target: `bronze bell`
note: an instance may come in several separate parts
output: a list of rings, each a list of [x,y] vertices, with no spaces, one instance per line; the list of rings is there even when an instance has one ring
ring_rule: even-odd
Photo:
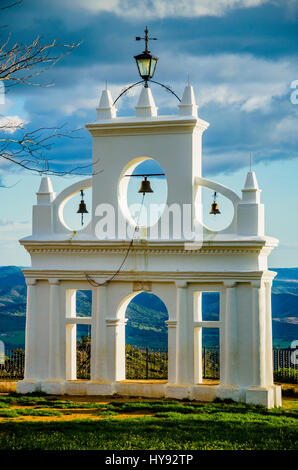
[[[142,182],[141,183],[140,190],[139,188],[138,193],[143,193],[143,196],[146,193],[153,193],[153,190],[151,189],[150,182],[145,175],[144,178]]]
[[[211,205],[211,209],[209,214],[218,215],[216,214],[221,214],[221,212],[219,210],[218,205],[216,201],[216,197],[217,195],[215,191],[214,193],[214,199],[212,204]]]
[[[81,190],[81,201],[78,208],[77,213],[81,214],[81,225],[83,225],[84,224],[83,219],[83,214],[89,213],[88,212],[86,205],[83,198],[84,196],[83,190]]]

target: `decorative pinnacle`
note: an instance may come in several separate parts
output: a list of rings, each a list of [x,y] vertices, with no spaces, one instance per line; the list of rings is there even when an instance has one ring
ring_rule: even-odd
[[[157,38],[153,38],[149,37],[149,31],[147,25],[145,31],[144,29],[145,35],[145,37],[136,37],[137,42],[138,41],[144,39],[145,41],[145,51],[143,52],[148,53],[151,52],[148,49],[148,41],[151,40],[157,40]]]

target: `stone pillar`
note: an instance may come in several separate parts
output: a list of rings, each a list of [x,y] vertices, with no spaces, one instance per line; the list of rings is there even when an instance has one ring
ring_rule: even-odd
[[[177,309],[178,331],[178,351],[177,384],[186,384],[190,385],[194,384],[194,345],[193,322],[193,308],[189,304],[187,283],[183,282],[176,282],[177,294]]]
[[[76,333],[76,324],[66,324],[66,380],[76,380],[76,344],[77,340]],[[66,317],[71,318],[76,316],[76,290],[72,289],[66,289]]]
[[[169,320],[165,322],[168,327],[168,384],[175,384],[177,381],[177,320]]]
[[[198,384],[203,382],[203,377],[202,356],[202,327],[196,327],[194,330],[194,384]]]
[[[256,281],[251,283],[252,296],[252,351],[251,358],[253,370],[253,384],[246,391],[246,403],[260,404],[270,408],[274,406],[281,406],[281,387],[272,384],[272,342],[271,319],[271,304],[268,296],[271,289],[270,283],[266,289],[265,284]]]
[[[272,351],[273,347],[272,340],[272,316],[271,295],[272,281],[265,281],[265,300],[266,304],[265,309],[266,313],[265,314],[265,335],[266,341],[265,352],[266,374],[266,381],[267,385],[273,385],[273,362]]]
[[[99,286],[94,291],[94,299],[92,305],[92,317],[91,340],[91,381],[103,381],[107,379],[107,369],[106,365],[107,361],[107,353],[105,329],[105,319],[107,315],[107,286]]]
[[[25,342],[25,369],[24,376],[25,380],[37,379],[36,372],[36,363],[37,359],[36,340],[37,335],[36,326],[37,321],[36,320],[37,313],[36,306],[37,292],[36,279],[26,279],[27,289],[27,298],[26,319]]]
[[[232,281],[224,281],[225,292],[224,317],[221,321],[223,330],[222,335],[222,347],[220,353],[220,381],[221,385],[237,385],[238,361],[238,321],[237,316],[236,293],[236,283]]]
[[[109,382],[115,382],[125,380],[125,326],[128,319],[106,318],[106,332],[107,368],[107,373],[106,377]]]
[[[266,332],[265,315],[264,292],[261,286],[260,282],[253,282],[252,285],[252,352],[253,374],[254,385],[262,387],[266,385],[266,371],[265,366],[266,354],[265,342],[266,344],[265,336]]]
[[[202,348],[202,327],[194,327],[194,383],[197,384],[202,383],[203,379]],[[194,297],[194,321],[198,322],[202,322],[202,292],[195,292]]]
[[[50,289],[49,319],[49,369],[48,378],[52,380],[61,380],[65,378],[65,365],[64,367],[65,358],[63,352],[63,347],[64,343],[63,338],[64,320],[61,309],[60,288],[58,279],[49,279]]]

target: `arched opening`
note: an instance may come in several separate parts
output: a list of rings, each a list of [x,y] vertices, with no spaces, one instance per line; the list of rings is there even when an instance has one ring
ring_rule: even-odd
[[[167,200],[167,196],[168,190],[166,176],[164,171],[157,161],[152,158],[146,157],[140,157],[131,161],[124,169],[120,177],[118,192],[120,206],[124,216],[133,226],[138,223],[139,227],[150,227],[156,224],[163,213]],[[152,175],[147,177],[150,182],[152,193],[146,193],[144,199],[142,193],[139,192],[140,186],[143,179],[143,175]]]
[[[88,188],[83,191],[84,195],[84,200],[88,213],[83,214],[83,226],[82,223],[82,215],[79,213],[77,213],[81,200],[81,196],[80,191],[68,199],[63,208],[62,216],[64,225],[70,230],[80,231],[84,229],[88,225],[91,220],[92,212],[92,189]]]
[[[168,312],[166,306],[160,298],[153,294],[145,292],[141,292],[132,298],[126,307],[125,316],[127,320],[126,329],[126,379],[131,380],[167,380],[168,374],[168,334],[166,322],[168,319]]]

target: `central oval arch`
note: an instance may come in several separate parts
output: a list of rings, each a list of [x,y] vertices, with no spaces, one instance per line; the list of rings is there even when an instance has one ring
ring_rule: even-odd
[[[131,160],[124,168],[120,176],[118,186],[118,197],[119,203],[122,213],[127,221],[133,226],[139,225],[141,227],[150,227],[156,224],[162,215],[166,205],[168,192],[167,182],[165,172],[156,160],[151,157],[142,156]],[[148,177],[153,193],[147,194],[143,200],[142,194],[138,192],[141,184],[142,178],[144,174],[157,175]]]

